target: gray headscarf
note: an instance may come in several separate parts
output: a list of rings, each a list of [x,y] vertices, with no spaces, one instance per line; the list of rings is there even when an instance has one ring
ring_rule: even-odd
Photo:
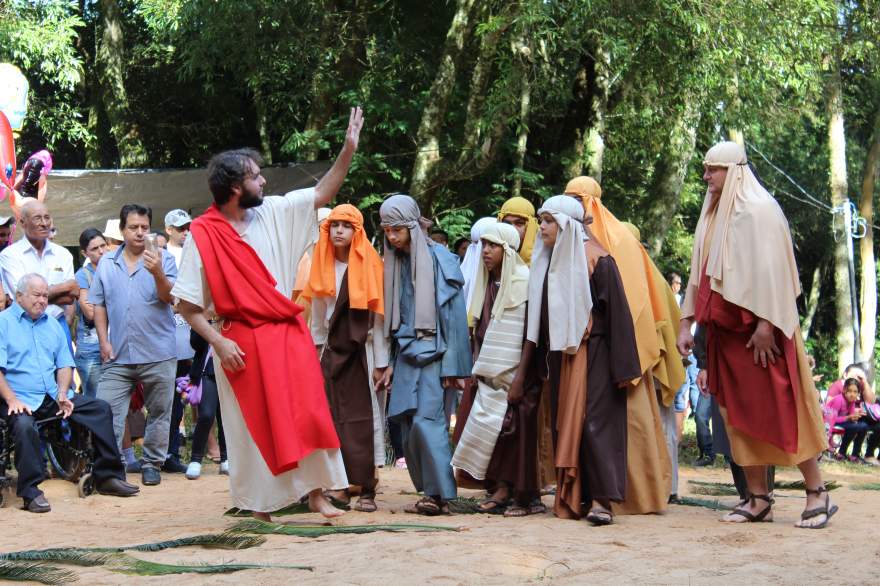
[[[409,229],[410,237],[410,269],[415,296],[415,329],[419,332],[436,332],[436,306],[433,259],[429,246],[426,230],[433,224],[427,219],[422,217],[417,202],[408,195],[398,194],[390,197],[384,201],[379,210],[382,227],[405,227]],[[401,256],[385,237],[384,246],[385,332],[388,336],[400,326]]]

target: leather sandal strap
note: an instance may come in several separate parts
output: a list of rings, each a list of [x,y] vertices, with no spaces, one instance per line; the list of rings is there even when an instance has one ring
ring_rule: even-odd
[[[828,492],[828,491],[827,487],[823,484],[823,485],[816,489],[814,489],[806,488],[805,491],[807,495],[820,495],[823,493]]]

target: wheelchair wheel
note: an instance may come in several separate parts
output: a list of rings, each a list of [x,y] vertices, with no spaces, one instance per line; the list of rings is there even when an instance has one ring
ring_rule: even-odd
[[[53,468],[60,477],[71,482],[77,482],[89,468],[91,461],[91,436],[89,430],[72,421],[64,420],[48,427],[46,435],[46,449],[48,458]]]
[[[81,476],[77,484],[78,494],[80,498],[85,498],[94,493],[95,489],[94,481],[90,472]]]

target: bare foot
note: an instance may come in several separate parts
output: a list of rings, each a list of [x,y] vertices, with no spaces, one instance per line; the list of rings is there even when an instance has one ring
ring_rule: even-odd
[[[323,494],[320,488],[309,493],[309,511],[316,512],[322,514],[324,517],[329,518],[339,517],[345,513],[345,511],[338,509],[332,505],[329,501]]]
[[[252,512],[252,516],[256,519],[265,522],[271,522],[271,518],[269,513],[261,512]]]

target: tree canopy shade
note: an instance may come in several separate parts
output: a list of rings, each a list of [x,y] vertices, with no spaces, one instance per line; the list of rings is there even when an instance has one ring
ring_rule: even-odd
[[[453,237],[466,233],[473,218],[492,212],[512,193],[537,202],[560,191],[570,177],[586,172],[601,179],[609,209],[639,226],[650,252],[664,271],[687,269],[693,231],[705,189],[701,179],[701,154],[718,139],[745,140],[754,165],[789,216],[801,271],[810,344],[829,377],[848,357],[845,319],[850,307],[833,215],[806,196],[766,160],[787,173],[804,191],[830,207],[848,196],[872,223],[879,148],[880,76],[877,72],[880,6],[869,0],[448,0],[426,4],[412,0],[78,0],[7,0],[0,9],[0,60],[17,64],[32,82],[31,113],[20,138],[20,156],[46,145],[55,152],[58,167],[199,167],[217,150],[244,145],[256,146],[274,163],[328,159],[340,145],[350,105],[363,104],[368,127],[341,198],[372,212],[387,193],[408,190]],[[871,231],[858,251],[864,354],[873,347],[877,283]]]

